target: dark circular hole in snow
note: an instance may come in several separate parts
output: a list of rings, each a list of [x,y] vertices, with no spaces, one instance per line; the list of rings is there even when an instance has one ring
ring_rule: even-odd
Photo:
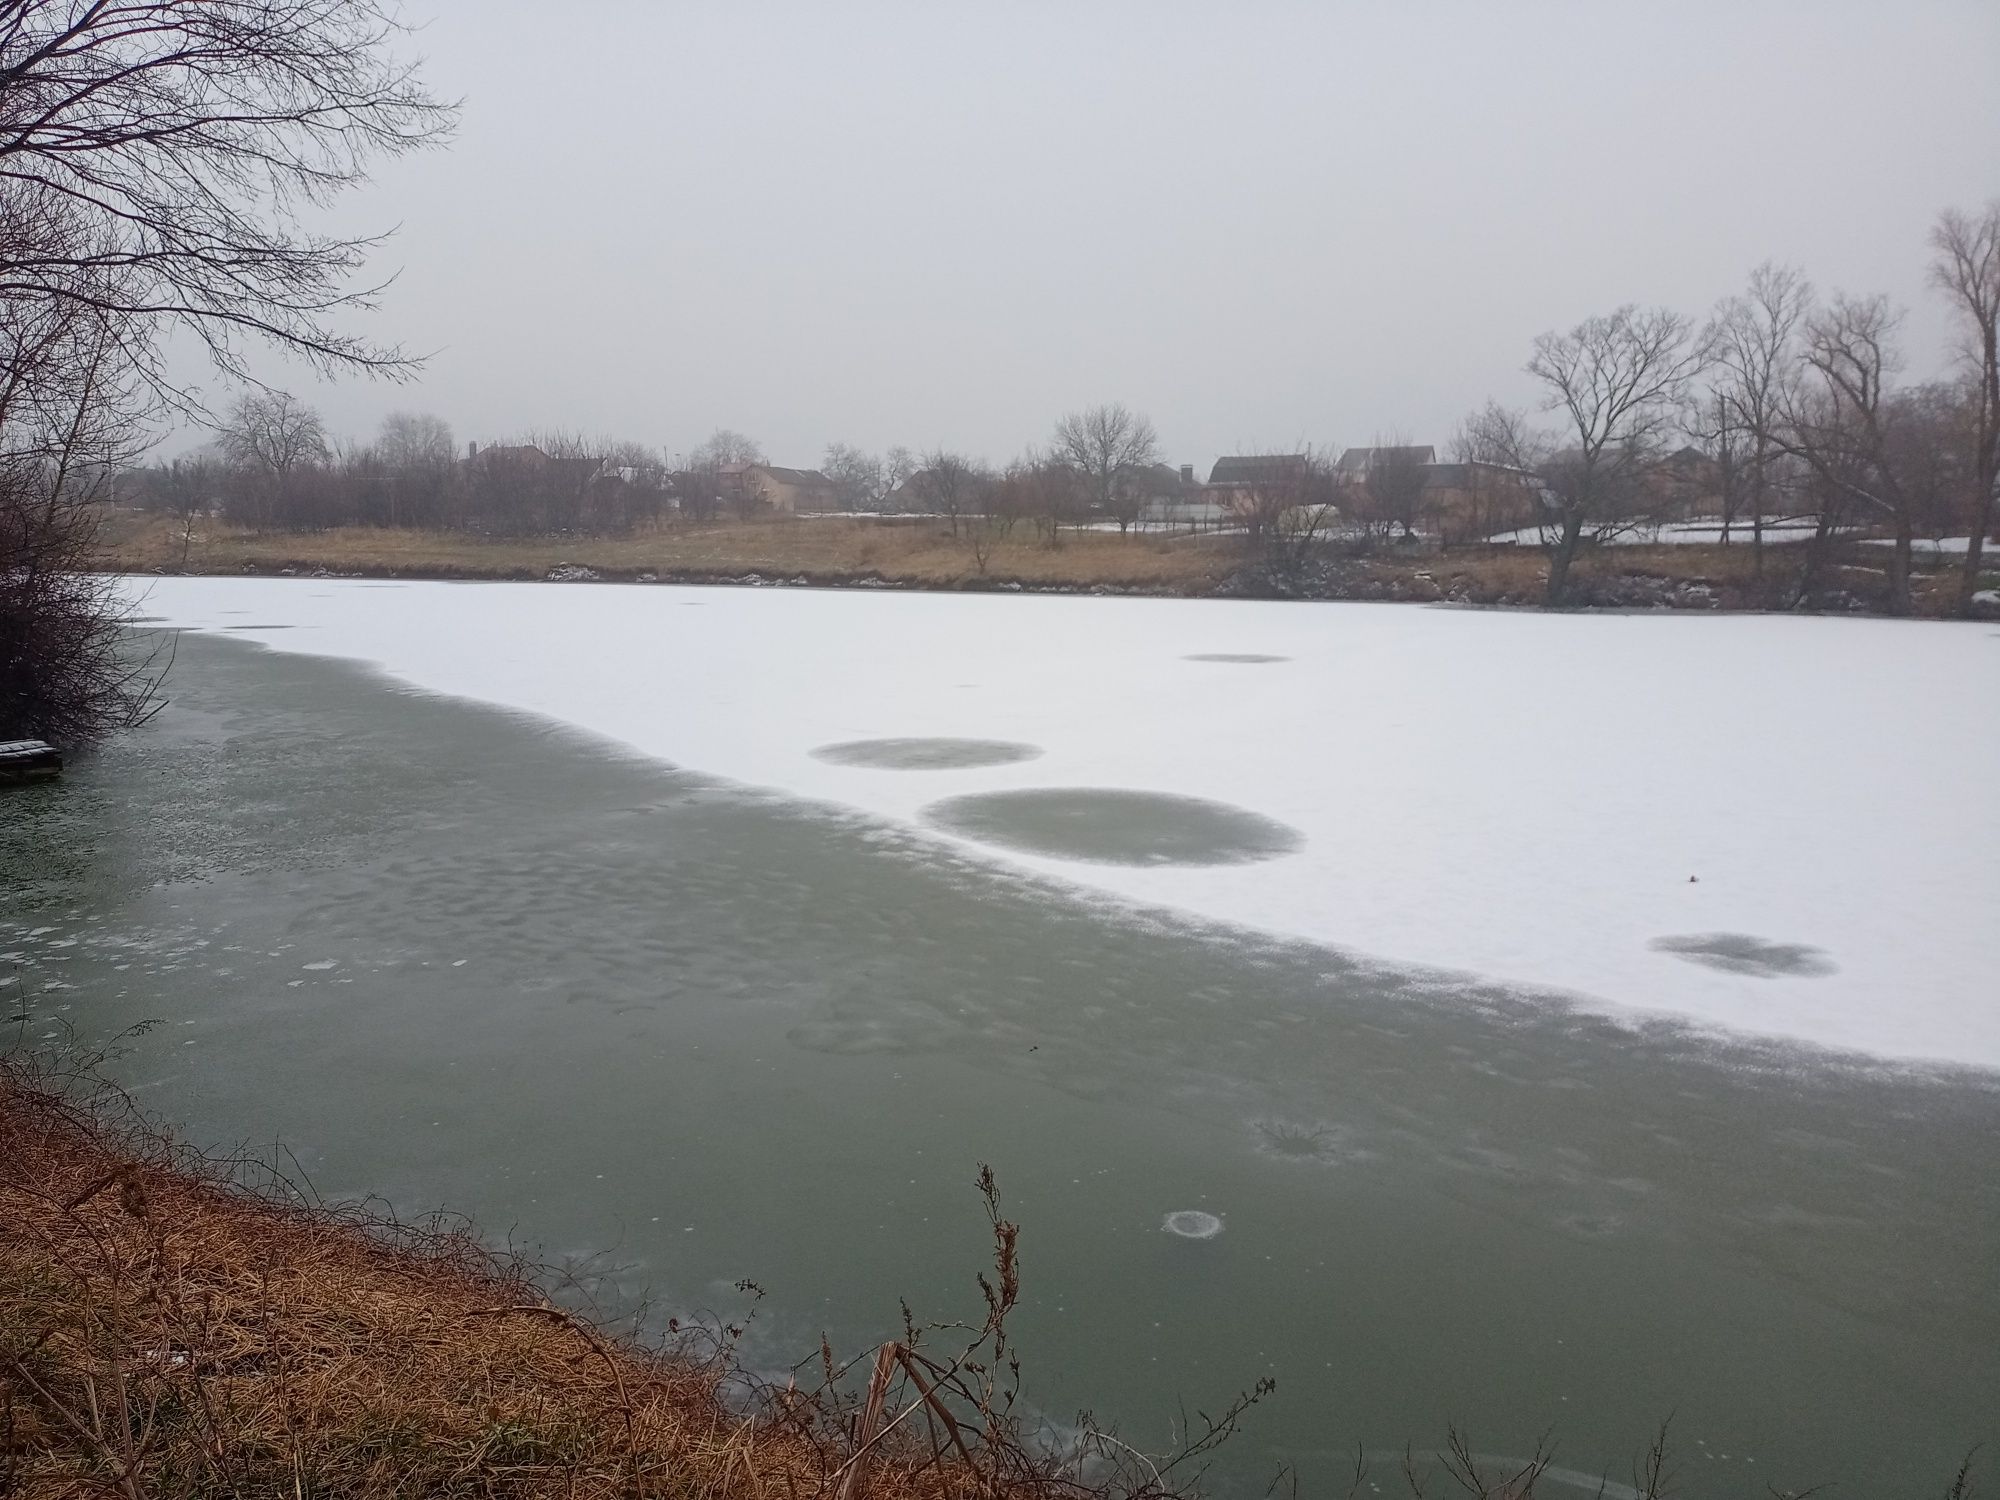
[[[1086,862],[1126,865],[1212,865],[1252,863],[1294,852],[1304,841],[1295,829],[1243,809],[1206,799],[1118,789],[1069,788],[1020,790],[967,795],[941,801],[924,810],[928,820],[953,833],[1021,851]]]
[[[1837,967],[1821,948],[1800,944],[1774,942],[1752,935],[1724,932],[1667,936],[1654,939],[1649,946],[1655,950],[1722,971],[1756,977],[1820,977],[1837,972]]]
[[[811,751],[813,757],[833,764],[891,770],[937,770],[1002,765],[1034,759],[1043,753],[1039,747],[1017,742],[966,738],[922,737],[870,739],[829,744]]]
[[[1242,664],[1261,664],[1285,662],[1292,659],[1282,655],[1255,653],[1197,653],[1184,656],[1183,660],[1196,662]]]

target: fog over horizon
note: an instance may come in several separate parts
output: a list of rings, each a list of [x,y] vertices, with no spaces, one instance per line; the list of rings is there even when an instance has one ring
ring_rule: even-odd
[[[257,373],[322,410],[332,433],[361,440],[392,410],[436,412],[464,444],[565,427],[686,452],[720,426],[750,433],[776,463],[816,466],[827,443],[953,447],[998,462],[1042,441],[1063,411],[1118,400],[1154,419],[1166,458],[1204,468],[1217,453],[1399,437],[1444,447],[1464,414],[1487,399],[1534,401],[1521,367],[1534,335],[1634,301],[1702,317],[1766,258],[1800,265],[1820,289],[1885,293],[1904,309],[1908,374],[1919,379],[1946,368],[1943,309],[1925,284],[1930,223],[1945,206],[1975,208],[2000,191],[2000,5],[1981,3],[1610,6],[1034,4],[980,10],[895,4],[654,6],[627,0],[552,10],[518,0],[417,0],[408,11],[433,89],[465,103],[455,143],[385,167],[327,221],[341,233],[401,226],[373,266],[397,277],[363,331],[433,357],[415,382],[319,381],[305,367],[259,355]]]

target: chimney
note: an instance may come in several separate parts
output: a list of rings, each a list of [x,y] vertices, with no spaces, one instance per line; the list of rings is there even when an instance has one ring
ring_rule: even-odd
[[[1182,464],[1179,469],[1180,478],[1183,486],[1193,487],[1194,482],[1194,470],[1192,464]]]
[[[478,445],[476,441],[470,441],[468,444],[468,461],[476,460],[478,453]]]

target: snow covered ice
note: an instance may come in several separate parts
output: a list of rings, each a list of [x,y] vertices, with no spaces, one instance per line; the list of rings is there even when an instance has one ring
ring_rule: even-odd
[[[1762,616],[1501,613],[1395,606],[639,586],[134,578],[131,595],[165,626],[217,631],[273,649],[372,663],[406,684],[543,715],[690,769],[854,809],[1093,894],[1329,944],[1364,955],[1571,992],[1579,1004],[1617,1016],[1651,1015],[1893,1058],[2000,1067],[2000,1003],[1991,941],[2000,900],[2000,631],[1977,624]],[[956,799],[1015,791],[1108,788],[1224,804],[1296,833],[1288,853],[1234,864],[1100,863],[974,840],[927,821],[925,809]],[[999,763],[949,765],[814,753],[859,741],[1002,741],[1042,752]],[[1757,954],[1810,954],[1810,962],[1756,962]]]

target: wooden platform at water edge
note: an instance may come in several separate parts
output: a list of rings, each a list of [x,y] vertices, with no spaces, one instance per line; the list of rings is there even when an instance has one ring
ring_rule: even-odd
[[[53,746],[41,740],[26,739],[0,742],[0,787],[52,779],[60,775],[63,763],[61,753]]]

